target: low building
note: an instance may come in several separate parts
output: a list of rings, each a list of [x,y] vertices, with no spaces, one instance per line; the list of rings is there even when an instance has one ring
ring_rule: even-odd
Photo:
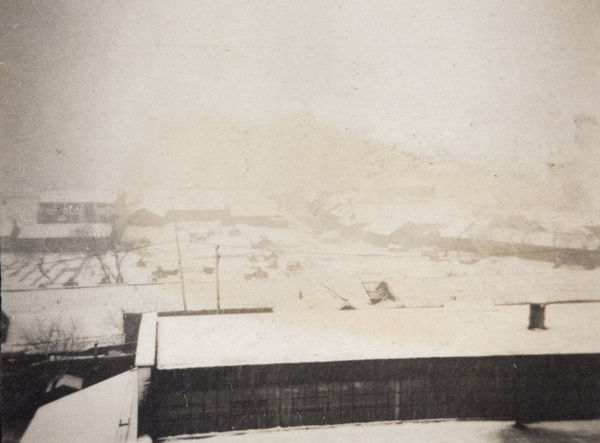
[[[424,236],[429,231],[407,220],[403,220],[385,217],[383,217],[364,227],[363,231],[366,239],[379,246],[387,247],[391,244],[401,245],[405,248],[413,247],[422,244]]]
[[[190,221],[221,221],[229,219],[230,215],[229,207],[227,203],[227,196],[230,194],[219,190],[205,189],[199,190],[181,190],[171,196],[170,201],[170,209],[166,211],[165,222]]]
[[[86,224],[74,223],[56,223],[52,224],[23,224],[18,231],[18,236],[11,241],[12,252],[31,253],[55,253],[84,252],[90,255],[97,251],[104,252],[112,249],[112,225],[104,223],[90,223]]]
[[[487,309],[346,310],[333,313],[264,314],[157,317],[155,329],[139,340],[139,345],[156,351],[147,412],[152,437],[245,429],[375,421],[449,418],[532,421],[600,418],[598,403],[600,396],[600,345],[595,338],[595,326],[600,320],[600,305],[553,305],[546,313],[550,329],[533,331],[527,328],[529,306],[506,306]]]
[[[288,224],[287,220],[281,211],[277,208],[276,204],[266,201],[258,201],[254,202],[238,202],[231,204],[230,211],[230,218],[229,222],[232,224],[245,224],[251,226],[260,226],[276,228],[286,228]]]
[[[101,190],[93,190],[91,191],[51,191],[43,192],[40,196],[39,206],[37,218],[38,223],[48,224],[49,223],[110,223],[115,219],[118,199],[118,193],[115,191]]]

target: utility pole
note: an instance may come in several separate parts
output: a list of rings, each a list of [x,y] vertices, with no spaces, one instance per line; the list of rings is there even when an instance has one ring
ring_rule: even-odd
[[[216,281],[216,295],[217,309],[217,313],[219,314],[221,313],[220,304],[220,298],[219,277],[219,265],[220,257],[219,252],[219,248],[218,244],[215,248],[215,253],[216,265],[215,269]]]
[[[177,249],[178,255],[179,269],[181,284],[182,295],[183,307],[184,311],[187,311],[187,307],[185,287],[182,262],[178,232],[178,226],[176,221],[175,223],[175,232]]]

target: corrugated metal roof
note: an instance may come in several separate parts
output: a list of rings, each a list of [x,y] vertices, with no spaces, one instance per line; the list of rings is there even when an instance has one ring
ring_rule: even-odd
[[[529,306],[505,306],[486,309],[426,309],[356,310],[329,312],[268,313],[262,314],[173,317],[159,317],[157,343],[157,365],[159,370],[204,367],[368,360],[373,359],[425,358],[438,357],[472,357],[498,355],[600,353],[600,343],[597,339],[597,325],[600,321],[600,304],[584,305],[554,305],[546,309],[547,330],[538,333],[528,330]]]
[[[119,307],[125,313],[166,312],[183,311],[183,304],[180,284],[176,283],[168,284],[118,285],[107,285],[95,287],[85,287],[12,291],[8,290],[2,291],[2,307],[5,312],[10,315],[17,313],[47,311],[63,311],[105,306]]]
[[[538,274],[520,274],[456,276],[440,278],[397,278],[385,279],[398,303],[408,307],[425,307],[444,306],[449,307],[463,303],[494,303],[499,304],[536,302],[543,303],[550,303],[586,300],[600,300],[600,275],[595,271],[567,272],[548,273]]]
[[[243,281],[221,281],[219,287],[221,309],[254,309],[271,308],[292,298],[298,298],[298,288],[299,282],[295,280],[245,280]],[[188,311],[213,310],[217,307],[216,282],[193,281],[186,283],[186,298]]]
[[[454,306],[464,303],[512,303],[572,301],[587,299],[600,300],[600,274],[596,271],[561,271],[536,274],[520,274],[457,276],[438,278],[382,278],[388,285],[397,302],[396,306],[415,307]],[[10,316],[14,313],[81,309],[102,306],[113,306],[130,313],[161,312],[176,312],[184,310],[180,283],[164,284],[120,285],[15,291],[5,290],[2,294],[3,308]],[[224,281],[220,283],[221,309],[256,309],[281,307],[299,301],[299,292],[314,302],[340,297],[356,309],[370,308],[368,293],[358,278],[346,277],[333,279],[303,279],[236,281]],[[186,281],[186,302],[188,311],[216,310],[216,282]]]
[[[363,307],[369,303],[369,298],[359,279],[350,277],[341,279],[314,280],[304,279],[233,281],[220,281],[220,303],[221,309],[249,309],[276,308],[300,300],[300,291],[304,298],[313,296],[323,298],[340,297],[340,303],[345,304],[343,300],[347,300],[354,308]],[[196,282],[186,282],[186,298],[188,310],[195,311],[216,309],[216,282]]]

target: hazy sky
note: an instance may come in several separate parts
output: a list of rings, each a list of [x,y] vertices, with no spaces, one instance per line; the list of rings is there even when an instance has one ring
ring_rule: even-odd
[[[597,167],[589,146],[582,153],[576,142],[574,116],[589,117],[592,134],[600,116],[600,1],[585,1],[327,1],[62,1],[0,0],[0,141],[3,190],[28,192],[51,187],[115,187],[127,176],[132,177],[141,158],[167,163],[175,149],[174,169],[229,164],[235,162],[236,151],[227,146],[230,127],[253,130],[254,148],[260,151],[262,130],[266,145],[290,140],[270,132],[281,121],[331,129],[335,134],[347,132],[362,140],[389,144],[414,153],[483,164],[514,171],[546,172],[547,163],[580,163],[590,178]]]

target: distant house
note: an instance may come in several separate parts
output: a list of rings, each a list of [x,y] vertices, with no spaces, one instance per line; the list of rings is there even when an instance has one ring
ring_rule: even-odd
[[[255,272],[245,274],[245,278],[246,280],[259,279],[267,279],[268,277],[268,273],[264,271],[260,266]]]
[[[351,237],[360,237],[362,234],[362,229],[366,226],[372,223],[383,214],[389,212],[385,205],[379,205],[356,203],[348,203],[333,210],[330,214],[337,218],[338,228],[343,235]]]
[[[271,248],[275,246],[273,242],[266,237],[262,237],[260,241],[256,242],[251,245],[253,249],[260,249]]]
[[[166,212],[165,219],[166,222],[184,221],[220,221],[227,220],[230,215],[228,204],[225,196],[216,191],[210,190],[184,190],[173,194],[170,200],[171,208]]]
[[[380,218],[363,228],[365,238],[375,244],[386,247],[390,244],[399,244],[408,247],[419,245],[423,242],[423,238],[427,230],[409,221],[405,220],[391,219],[386,217]]]
[[[61,223],[53,224],[32,224],[23,225],[16,239],[12,241],[12,250],[16,252],[32,253],[41,252],[59,253],[74,252],[81,252],[92,253],[96,251],[108,251],[112,246],[112,226],[108,224],[83,224],[75,223],[71,224]]]
[[[40,197],[37,219],[38,223],[48,224],[51,223],[109,223],[113,221],[116,216],[116,207],[118,199],[118,194],[113,191],[107,191],[96,190],[92,191],[65,191],[61,192],[53,191],[43,192]]]
[[[230,222],[233,224],[245,224],[253,226],[261,226],[277,228],[286,228],[288,224],[287,220],[278,209],[275,204],[268,202],[259,202],[245,202],[232,204],[230,208]]]
[[[146,227],[162,227],[165,223],[164,217],[144,208],[141,208],[131,212],[127,218],[127,223],[129,226]]]
[[[474,249],[473,241],[469,236],[468,232],[475,223],[475,220],[465,219],[467,220],[458,220],[450,223],[440,229],[439,230],[439,235],[437,238],[436,245],[445,251],[456,250],[473,251]]]

